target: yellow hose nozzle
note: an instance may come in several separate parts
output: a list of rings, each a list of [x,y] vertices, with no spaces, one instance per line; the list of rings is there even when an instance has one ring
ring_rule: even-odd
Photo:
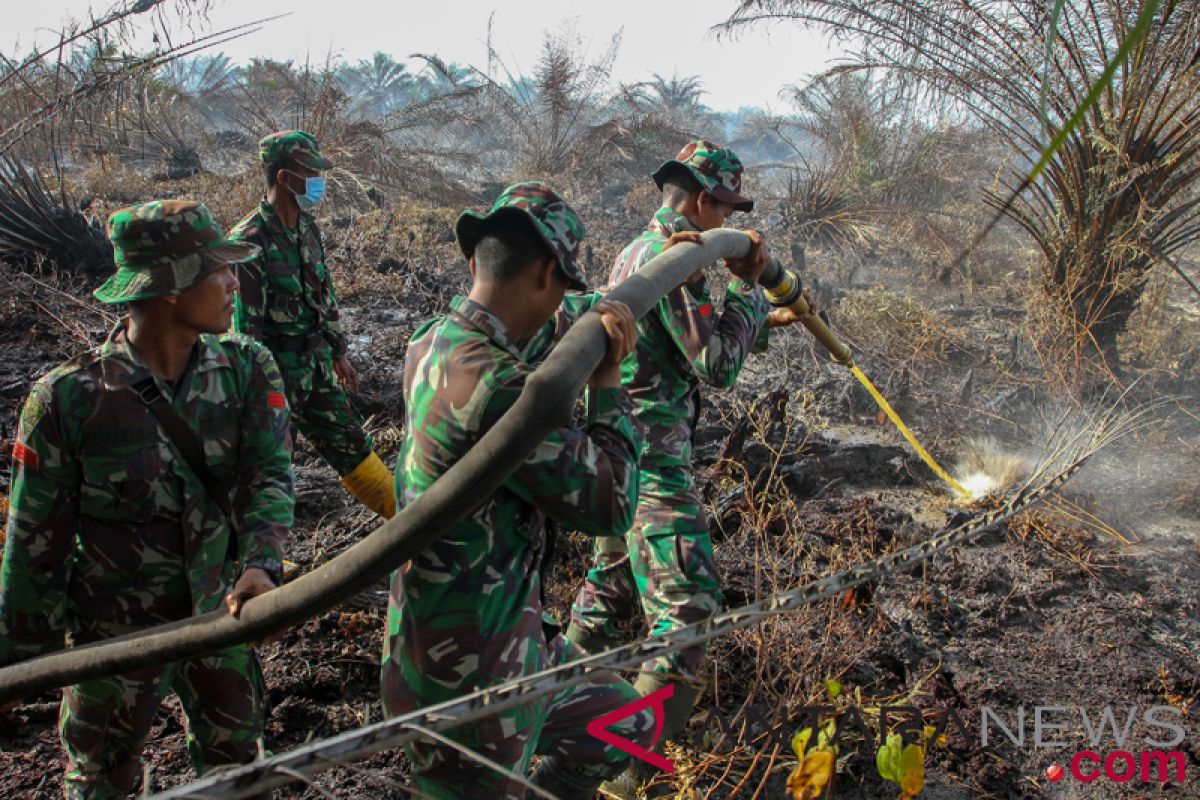
[[[834,334],[820,317],[812,311],[802,293],[800,280],[793,272],[783,267],[776,259],[771,259],[758,280],[768,300],[773,306],[789,308],[800,317],[800,321],[828,351],[836,362],[849,367],[854,365],[853,355],[850,349]]]

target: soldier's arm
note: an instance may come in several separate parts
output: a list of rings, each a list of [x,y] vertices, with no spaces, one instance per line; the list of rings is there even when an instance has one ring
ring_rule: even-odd
[[[766,348],[765,322],[769,306],[762,291],[755,283],[736,278],[728,283],[723,311],[717,312],[705,281],[687,283],[670,293],[656,305],[655,312],[676,347],[701,379],[714,386],[725,387],[733,385],[748,353],[761,351]],[[641,258],[647,260],[671,245],[667,244],[647,250]]]
[[[589,390],[587,397],[587,420],[585,428],[567,427],[550,434],[522,466],[506,482],[504,486],[566,526],[595,536],[623,535],[632,524],[638,496],[638,459],[642,440],[632,420],[632,404],[624,390],[613,387]],[[487,402],[484,414],[485,429],[495,422],[515,401],[529,373],[527,365],[517,365],[508,370]]]
[[[44,382],[37,383],[24,407],[13,452],[13,476],[3,561],[0,570],[0,666],[60,649],[64,644],[66,599],[77,518],[80,480],[79,463],[67,444],[52,387]]]
[[[239,284],[235,305],[233,323],[233,330],[261,341],[265,332],[263,324],[266,304],[265,263],[265,249],[260,249],[259,254],[252,259],[237,265],[235,269]],[[256,244],[253,237],[247,235],[245,230],[239,226],[230,233],[230,239]]]
[[[294,499],[294,481],[292,467],[292,442],[289,427],[289,413],[279,370],[271,354],[265,347],[253,343],[250,351],[253,361],[242,399],[241,440],[239,455],[239,485],[237,497],[237,510],[242,525],[237,554],[245,567],[257,566],[277,574],[282,567],[285,542],[293,523]]]
[[[770,308],[762,291],[757,285],[736,278],[728,283],[723,309],[706,346],[692,362],[695,369],[707,383],[720,387],[728,387],[734,384],[748,353],[765,351],[767,344],[767,330],[765,323]]]
[[[348,346],[340,316],[337,297],[328,263],[325,259],[325,254],[323,242],[318,231],[313,230],[313,234],[316,238],[320,247],[321,259],[325,264],[324,298],[322,298],[322,305],[327,311],[322,315],[319,323],[322,333],[331,346],[333,358],[338,359],[343,357],[347,354]]]

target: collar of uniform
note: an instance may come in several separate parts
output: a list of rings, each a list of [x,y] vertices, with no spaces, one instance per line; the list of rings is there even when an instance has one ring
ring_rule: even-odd
[[[127,335],[129,318],[125,317],[118,322],[100,348],[101,367],[104,386],[109,390],[121,390],[139,382],[152,373],[141,357],[128,341]],[[194,370],[185,369],[184,376],[191,372],[201,372],[232,365],[227,356],[218,348],[209,346],[208,336],[201,334],[195,346],[199,352],[193,350]],[[161,389],[172,389],[168,382],[155,377]]]
[[[128,388],[151,374],[149,369],[136,351],[129,343],[126,335],[128,330],[129,318],[125,317],[120,320],[110,332],[100,349],[101,366],[104,386],[109,390],[119,390]]]
[[[669,238],[671,234],[681,231],[698,231],[685,217],[669,207],[664,206],[659,209],[646,229]]]
[[[291,229],[283,224],[273,207],[264,197],[260,202],[258,213],[262,217],[265,227],[273,233],[288,236],[293,236],[301,234],[311,225],[314,219],[311,214],[300,210],[296,229]]]
[[[524,353],[511,338],[505,325],[493,314],[480,304],[463,295],[457,295],[452,300],[450,306],[451,311],[484,334],[494,343],[519,359],[524,360]]]

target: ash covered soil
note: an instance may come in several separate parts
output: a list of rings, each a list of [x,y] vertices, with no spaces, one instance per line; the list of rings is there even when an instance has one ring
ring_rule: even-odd
[[[874,769],[879,705],[916,705],[931,725],[951,710],[964,724],[928,753],[925,798],[1071,798],[1200,797],[1200,670],[1200,556],[1197,535],[1197,430],[1167,422],[1168,431],[1150,432],[1098,458],[1060,498],[919,567],[714,641],[702,701],[682,747],[674,749],[676,797],[782,797],[795,758],[786,745],[808,705],[829,704],[825,681],[836,678],[843,690],[835,704],[845,719],[858,707],[865,725],[842,739],[836,783],[828,797],[892,798],[900,792]],[[709,393],[697,436],[698,472],[710,514],[728,608],[766,597],[931,536],[956,514],[948,493],[902,442],[845,369],[822,359],[805,333],[788,331],[749,364],[735,390]],[[924,302],[938,309],[961,336],[929,358],[855,342],[863,363],[933,453],[951,463],[973,435],[987,433],[1026,460],[1038,454],[1058,407],[1026,372],[1020,345],[1009,331],[1019,310],[1001,296],[969,309],[951,292]],[[463,285],[464,274],[443,218],[432,216],[407,229],[373,219],[326,224],[333,263],[361,265],[336,276],[363,390],[357,399],[386,461],[393,463],[400,437],[402,360],[407,336]],[[386,604],[382,582],[347,604],[293,630],[260,653],[269,690],[268,749],[279,752],[379,720],[377,679]],[[86,287],[43,275],[36,286],[10,270],[1,284],[0,445],[9,452],[19,409],[32,379],[101,337],[108,322],[88,299]],[[373,530],[378,520],[351,502],[332,473],[302,441],[297,454],[297,520],[290,556],[308,569],[326,562]],[[1138,751],[1164,731],[1145,728],[1141,711],[1171,705],[1182,713],[1187,783],[1048,781],[1043,770],[1082,749]],[[0,719],[0,797],[39,799],[60,796],[63,758],[56,731],[57,692],[33,698]],[[405,796],[405,757],[394,750],[321,774],[312,788],[297,784],[277,793],[282,797],[388,798]],[[154,790],[190,781],[180,709],[172,700],[163,706],[145,751]],[[576,533],[561,538],[548,589],[551,607],[563,619],[587,564],[589,543]],[[1122,726],[1129,709],[1138,709],[1124,749],[1107,739],[1091,749],[1077,709],[1094,717],[1110,705]],[[1023,706],[1027,720],[1025,746],[1015,746],[993,727],[989,747],[980,745],[979,720],[985,706],[1012,728]],[[1047,738],[1066,742],[1059,749],[1032,746],[1034,707],[1064,707],[1048,716]],[[601,243],[626,241],[637,227],[611,214],[597,226]],[[617,248],[597,245],[589,269],[599,278]],[[835,312],[845,293],[829,288],[820,299]],[[1147,400],[1162,388],[1150,381],[1139,396]],[[1159,453],[1177,439],[1184,449]]]

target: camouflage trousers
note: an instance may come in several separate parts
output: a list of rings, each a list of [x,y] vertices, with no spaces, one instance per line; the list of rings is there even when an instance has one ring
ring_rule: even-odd
[[[533,701],[525,705],[443,731],[443,735],[517,775],[527,776],[533,755],[555,756],[568,761],[579,775],[600,779],[612,778],[626,770],[631,756],[592,737],[586,730],[588,724],[599,717],[637,700],[639,696],[630,684],[613,673],[596,674],[591,681]],[[486,798],[490,800],[524,800],[526,791],[521,784],[452,747],[424,740],[405,745],[405,752],[412,765],[413,783],[422,796],[450,800],[465,798]],[[651,746],[656,728],[652,708],[624,718],[606,729],[647,749]],[[586,655],[559,634],[542,647],[546,657],[539,669],[560,665]],[[388,702],[400,699],[384,697],[391,713],[403,713],[404,700]]]
[[[202,657],[147,668],[117,676],[74,685],[64,689],[59,718],[59,732],[68,757],[63,794],[69,800],[98,800],[128,796],[139,789],[143,775],[142,750],[161,703],[170,691],[178,695],[187,719],[187,750],[197,775],[219,765],[247,763],[257,758],[263,730],[263,680],[256,656],[248,646],[242,645]],[[86,632],[73,635],[76,645],[130,632],[130,627],[92,624]]]
[[[294,431],[301,433],[327,463],[342,477],[348,475],[372,452],[373,442],[364,429],[362,418],[352,405],[349,397],[340,384],[333,369],[332,349],[326,348],[297,352],[279,352],[274,354],[283,377]]]
[[[634,524],[624,538],[604,537],[595,539],[593,563],[572,605],[571,628],[582,632],[590,642],[615,645],[622,639],[616,623],[633,616],[641,608],[651,637],[706,619],[720,610],[722,601],[706,513],[695,488],[690,468],[680,466],[653,468],[642,467],[641,486]],[[646,663],[642,669],[662,674],[695,676],[704,657],[703,644]]]

